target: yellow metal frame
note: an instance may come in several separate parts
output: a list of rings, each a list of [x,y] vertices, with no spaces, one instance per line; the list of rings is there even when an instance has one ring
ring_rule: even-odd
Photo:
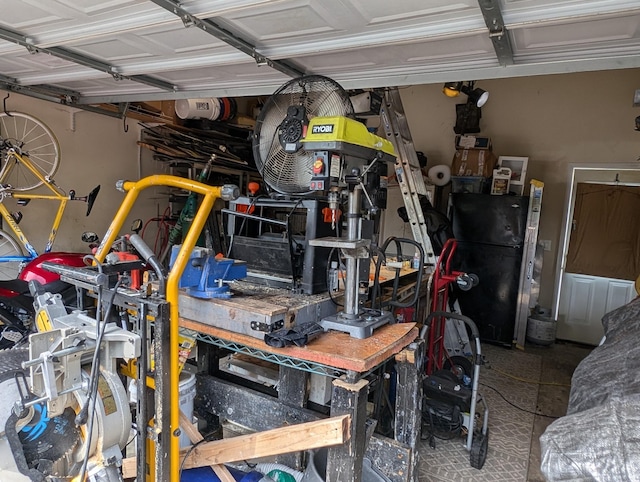
[[[178,342],[179,336],[178,283],[202,229],[216,200],[221,197],[222,188],[206,185],[200,182],[168,175],[155,175],[147,177],[135,182],[129,181],[122,182],[120,189],[127,193],[104,237],[95,255],[98,261],[103,262],[140,193],[149,187],[166,186],[186,190],[197,193],[203,196],[200,204],[191,224],[166,281],[166,300],[169,304],[170,321],[169,374],[170,396],[170,464],[169,468],[170,480],[179,481],[179,351]]]
[[[46,246],[44,251],[47,252],[51,250],[57,234],[65,210],[70,197],[54,184],[52,180],[45,177],[39,169],[32,164],[28,156],[21,155],[14,151],[9,153],[6,162],[11,162],[12,158],[32,172],[52,194],[28,194],[20,192],[14,192],[9,188],[3,192],[4,196],[13,198],[19,200],[32,200],[36,199],[57,201],[59,206],[51,227]],[[4,204],[0,201],[0,214],[9,226],[16,238],[26,251],[28,255],[36,256],[37,252],[29,242],[28,239]],[[7,176],[11,171],[13,167],[9,166],[4,170],[0,179],[0,184],[3,184]]]

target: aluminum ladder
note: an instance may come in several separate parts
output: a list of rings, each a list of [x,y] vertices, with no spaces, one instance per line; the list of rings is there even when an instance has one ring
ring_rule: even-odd
[[[398,89],[395,87],[385,90],[384,96],[380,111],[381,121],[388,139],[393,145],[397,155],[395,167],[395,172],[402,194],[404,203],[414,239],[423,247],[425,256],[424,261],[427,266],[435,267],[436,260],[420,203],[420,195],[428,196],[422,173],[416,153]]]
[[[538,180],[532,179],[530,183],[530,192],[525,237],[523,245],[523,255],[519,283],[517,310],[514,331],[514,342],[518,348],[524,348],[525,344],[528,319],[531,314],[531,309],[537,304],[539,289],[539,279],[540,273],[535,272],[536,256],[544,183]]]

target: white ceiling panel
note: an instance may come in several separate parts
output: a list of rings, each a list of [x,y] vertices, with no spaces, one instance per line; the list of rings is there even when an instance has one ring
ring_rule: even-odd
[[[640,0],[321,0],[189,0],[179,3],[174,0],[22,0],[0,0],[0,87],[29,94],[33,92],[56,101],[78,104],[185,98],[204,95],[219,96],[266,95],[297,73],[328,75],[349,88],[377,87],[617,68],[640,68]],[[496,13],[501,29],[490,34],[488,26]]]
[[[592,46],[609,48],[613,50],[630,46],[640,46],[640,13],[622,17],[610,17],[580,20],[569,23],[559,23],[513,30],[513,35],[519,50],[557,51],[565,51],[570,52],[576,48],[583,48]]]

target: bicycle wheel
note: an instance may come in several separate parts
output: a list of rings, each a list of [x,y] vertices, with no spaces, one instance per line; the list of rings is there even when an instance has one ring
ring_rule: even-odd
[[[10,184],[14,191],[28,191],[44,184],[33,172],[14,158],[7,158],[7,152],[8,148],[14,148],[17,153],[29,159],[33,166],[43,177],[48,178],[52,177],[58,169],[59,163],[59,144],[53,132],[42,122],[33,116],[18,112],[2,112],[0,116],[0,148],[2,156],[2,163],[0,167],[0,184]]]
[[[8,233],[0,229],[0,258],[7,256],[22,256],[23,254],[18,242]],[[0,261],[0,280],[9,280],[18,278],[21,266],[21,261],[10,261],[4,262]]]

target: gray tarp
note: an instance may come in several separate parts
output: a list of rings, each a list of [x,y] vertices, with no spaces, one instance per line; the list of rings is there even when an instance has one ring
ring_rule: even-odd
[[[636,299],[628,304],[605,315],[603,321],[606,339],[602,345],[594,349],[579,365],[573,375],[567,415],[553,422],[540,438],[542,456],[541,471],[549,481],[583,481],[592,480],[618,482],[627,481],[640,481],[640,298]]]

